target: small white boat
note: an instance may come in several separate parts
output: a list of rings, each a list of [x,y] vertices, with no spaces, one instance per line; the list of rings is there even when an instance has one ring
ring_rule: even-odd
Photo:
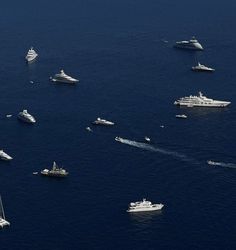
[[[149,137],[145,136],[144,138],[146,142],[151,142],[151,139]]]
[[[201,71],[210,72],[214,72],[215,70],[215,69],[208,67],[202,64],[201,65],[199,61],[197,66],[193,66],[192,69],[194,71]]]
[[[152,202],[148,201],[144,198],[142,201],[135,202],[131,202],[129,205],[129,207],[127,211],[127,212],[131,213],[138,212],[148,212],[152,211],[161,210],[164,206],[164,205],[160,203],[161,204],[152,204]]]
[[[92,129],[90,127],[86,127],[86,130],[90,132],[92,132]]]
[[[36,59],[38,55],[33,48],[34,47],[31,47],[28,52],[25,58],[28,63],[32,62]]]
[[[98,125],[113,126],[114,124],[114,122],[108,121],[104,119],[102,119],[98,117],[93,123],[93,124]]]
[[[2,202],[1,195],[0,198],[0,227],[2,228],[6,226],[10,226],[10,222],[8,222],[5,218],[5,214]]]
[[[13,116],[11,114],[7,114],[6,117],[9,118]]]
[[[161,128],[164,128],[164,125],[160,125]]]
[[[33,172],[33,175],[38,175],[38,172]]]
[[[179,114],[175,116],[177,117],[175,118],[186,119],[187,119],[187,115],[183,114]]]
[[[122,138],[117,136],[116,138],[115,136],[115,140],[119,142],[123,141],[122,140]]]
[[[0,150],[0,159],[7,161],[9,161],[13,159],[13,158],[2,150]]]
[[[22,112],[19,112],[18,117],[18,119],[24,122],[29,123],[36,123],[36,121],[34,117],[30,114],[29,114],[27,110],[23,110]]]
[[[75,84],[75,83],[79,82],[79,80],[74,78],[73,78],[65,73],[64,70],[61,70],[60,73],[54,75],[54,77],[50,77],[50,80],[54,82],[58,82],[67,83]]]

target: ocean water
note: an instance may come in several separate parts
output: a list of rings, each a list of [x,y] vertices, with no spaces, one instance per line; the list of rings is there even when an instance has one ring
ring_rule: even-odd
[[[235,69],[236,35],[234,31],[236,2],[232,0],[224,1],[208,1],[136,0],[69,0],[27,1],[5,2],[1,4],[0,17],[1,36],[0,41],[0,92],[0,147],[14,158],[11,162],[0,162],[0,189],[7,219],[11,222],[11,226],[0,231],[0,250],[33,250],[119,249],[235,249],[236,215],[235,155],[236,99],[236,73]],[[208,96],[219,100],[229,100],[233,103],[225,109],[201,109],[177,108],[172,104],[177,98],[196,93],[200,90]],[[166,205],[161,212],[133,215],[125,212],[129,203],[144,198]],[[51,166],[54,159],[71,173],[66,179],[45,178],[31,173]],[[175,41],[189,39],[194,34],[205,48],[203,52],[177,50],[172,47]],[[61,69],[81,81],[75,86],[51,83],[48,78]],[[19,122],[15,116],[23,109],[27,109],[38,121],[33,126]],[[199,61],[216,69],[213,74],[195,73],[189,69]],[[92,127],[91,122],[100,116],[117,124],[112,128]],[[30,46],[34,46],[39,55],[38,59],[30,65],[25,64],[24,57]],[[181,113],[188,114],[188,120],[177,120],[175,115]],[[209,159],[222,163],[216,166],[206,165]],[[153,143],[148,145],[143,142],[144,136],[149,136]],[[126,139],[123,143],[118,143],[114,139],[117,135]],[[91,126],[94,132],[85,131],[86,126]],[[12,114],[12,118],[6,118],[6,114]]]

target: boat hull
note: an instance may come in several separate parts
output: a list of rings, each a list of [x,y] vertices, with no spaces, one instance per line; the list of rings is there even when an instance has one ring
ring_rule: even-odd
[[[213,104],[209,105],[208,103],[208,105],[204,104],[194,104],[178,103],[173,103],[178,106],[189,107],[199,107],[204,108],[202,107],[207,108],[222,108],[227,107],[230,103],[229,101],[229,103]]]
[[[161,204],[155,207],[149,208],[134,209],[128,209],[127,211],[128,213],[132,213],[147,212],[156,211],[160,210],[165,206]]]

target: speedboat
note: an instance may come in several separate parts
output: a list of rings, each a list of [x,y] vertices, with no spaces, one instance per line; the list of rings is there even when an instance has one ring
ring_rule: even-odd
[[[38,55],[33,48],[34,47],[31,47],[28,52],[25,58],[28,63],[32,62],[33,61],[37,58]]]
[[[187,115],[183,114],[178,114],[180,115],[176,115],[176,118],[187,119]]]
[[[53,166],[51,170],[47,169],[45,169],[41,171],[41,175],[45,176],[56,177],[65,177],[69,174],[66,170],[61,167],[59,168],[56,163],[55,161],[53,164]]]
[[[202,46],[195,37],[191,37],[193,38],[188,41],[179,41],[175,43],[174,47],[177,48],[183,49],[194,50],[203,50],[203,47]]]
[[[145,136],[144,138],[146,142],[151,142],[151,139],[149,137]]]
[[[80,81],[76,79],[66,74],[65,74],[64,70],[61,70],[60,73],[54,75],[54,77],[50,77],[50,80],[54,82],[57,82],[68,83],[74,84]]]
[[[11,114],[7,114],[6,117],[9,118],[13,116]]]
[[[117,136],[116,138],[115,136],[115,140],[119,142],[121,142],[122,138]]]
[[[199,61],[197,66],[193,66],[192,69],[194,71],[202,71],[209,72],[213,72],[216,70],[212,68],[211,68],[199,63]]]
[[[0,150],[0,157],[2,160],[9,161],[13,159],[13,158],[2,150]]]
[[[193,96],[191,95],[187,97],[183,97],[174,102],[174,104],[179,106],[194,107],[213,107],[222,108],[227,106],[232,102],[215,100],[208,98],[201,93],[200,91],[198,96]]]
[[[86,130],[90,132],[92,132],[92,129],[90,127],[86,127]]]
[[[94,125],[98,125],[113,126],[114,124],[114,122],[108,121],[104,119],[102,119],[98,117],[93,123]]]
[[[152,204],[152,202],[148,201],[145,198],[141,201],[135,202],[131,202],[129,205],[129,207],[127,211],[127,212],[131,213],[138,212],[146,212],[160,210],[164,207],[164,205],[160,203],[161,204]]]
[[[29,114],[27,110],[23,110],[22,112],[19,112],[18,117],[18,119],[24,122],[28,123],[32,123],[32,124],[36,122],[35,118],[31,115]]]

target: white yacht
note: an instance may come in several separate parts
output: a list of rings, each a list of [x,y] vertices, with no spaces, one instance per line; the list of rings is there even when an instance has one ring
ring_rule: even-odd
[[[194,50],[203,50],[203,47],[202,46],[195,37],[191,37],[193,38],[188,41],[179,41],[175,43],[174,47],[177,48],[183,49]]]
[[[127,212],[131,213],[138,212],[144,212],[160,210],[162,209],[164,205],[160,203],[161,204],[152,204],[152,202],[148,201],[145,198],[141,201],[135,202],[131,202],[129,205],[129,207],[127,211]]]
[[[193,66],[192,69],[194,71],[201,71],[210,72],[214,72],[215,70],[215,69],[208,67],[202,64],[201,65],[199,61],[197,66]]]
[[[206,97],[200,91],[198,96],[193,96],[191,95],[187,97],[183,97],[174,102],[175,105],[190,107],[220,107],[220,108],[228,106],[231,102],[225,101],[214,100]]]
[[[13,158],[2,150],[0,150],[0,157],[2,160],[9,161],[13,159]]]
[[[69,83],[74,84],[80,81],[76,79],[66,74],[65,74],[64,70],[61,70],[60,73],[54,75],[54,77],[50,77],[51,81],[56,82]]]
[[[54,160],[53,165],[53,166],[51,170],[47,169],[45,169],[41,171],[41,175],[45,176],[54,177],[65,177],[69,174],[66,170],[61,167],[58,167],[58,166]]]
[[[33,61],[37,58],[38,54],[36,52],[33,48],[34,47],[31,47],[28,52],[25,58],[28,63],[29,63]]]
[[[9,222],[5,219],[5,215],[3,206],[1,196],[0,197],[0,227],[2,228],[6,226],[10,226],[10,222]]]
[[[104,119],[102,119],[98,117],[93,123],[93,124],[98,125],[113,126],[114,124],[114,122],[108,121]]]
[[[24,122],[29,123],[34,123],[36,122],[35,118],[31,115],[29,114],[27,110],[23,110],[21,113],[20,111],[18,115],[18,119],[19,119]]]
[[[175,116],[177,117],[175,118],[186,119],[187,119],[187,115],[183,114],[179,114]]]

